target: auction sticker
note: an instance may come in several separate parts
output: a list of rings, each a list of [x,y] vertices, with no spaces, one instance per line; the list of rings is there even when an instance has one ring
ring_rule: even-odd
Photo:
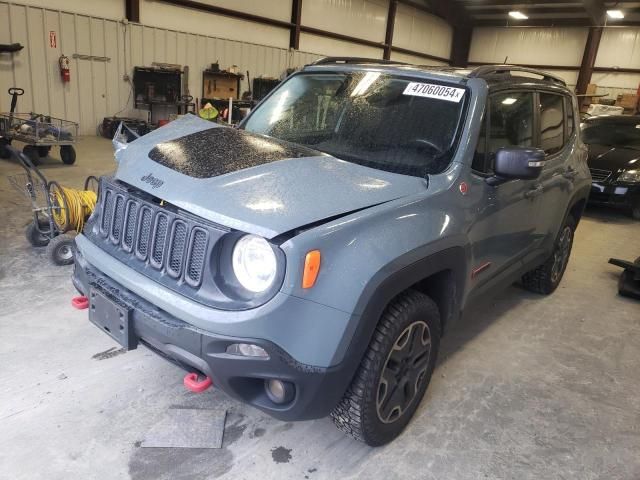
[[[414,82],[409,82],[403,93],[405,95],[417,96],[438,99],[459,103],[463,98],[465,91],[464,89],[439,85]]]

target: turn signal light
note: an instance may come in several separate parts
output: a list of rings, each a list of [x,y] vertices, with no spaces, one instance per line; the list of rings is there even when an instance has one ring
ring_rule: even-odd
[[[319,250],[314,250],[309,252],[308,252],[305,259],[303,276],[302,283],[302,288],[307,289],[313,287],[316,281],[319,272],[321,259],[321,254]]]

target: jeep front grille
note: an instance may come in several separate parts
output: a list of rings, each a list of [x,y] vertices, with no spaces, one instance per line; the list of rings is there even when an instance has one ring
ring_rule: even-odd
[[[101,187],[100,216],[97,229],[104,245],[110,244],[109,251],[135,269],[146,273],[149,266],[158,272],[163,284],[170,280],[197,289],[201,284],[210,248],[226,231],[206,223],[188,214],[163,207],[124,187],[118,184],[103,180]]]
[[[588,170],[590,170],[593,182],[603,182],[607,180],[611,175],[612,171],[608,170],[604,170],[600,169],[591,168]]]

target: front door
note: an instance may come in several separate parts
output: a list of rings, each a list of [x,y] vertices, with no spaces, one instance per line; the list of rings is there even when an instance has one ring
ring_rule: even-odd
[[[538,180],[509,180],[496,186],[489,185],[485,179],[492,174],[496,151],[502,147],[518,146],[529,147],[534,146],[535,138],[534,92],[516,90],[497,93],[491,96],[485,113],[485,129],[479,140],[473,167],[474,173],[470,190],[475,207],[473,224],[469,232],[472,247],[471,289],[476,289],[493,280],[497,281],[520,269],[523,260],[535,247],[536,219],[539,207],[541,186]]]

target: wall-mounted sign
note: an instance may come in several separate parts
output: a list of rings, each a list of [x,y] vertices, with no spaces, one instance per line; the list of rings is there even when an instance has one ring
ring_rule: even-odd
[[[57,38],[56,31],[50,31],[49,34],[49,38],[50,48],[57,48]]]

